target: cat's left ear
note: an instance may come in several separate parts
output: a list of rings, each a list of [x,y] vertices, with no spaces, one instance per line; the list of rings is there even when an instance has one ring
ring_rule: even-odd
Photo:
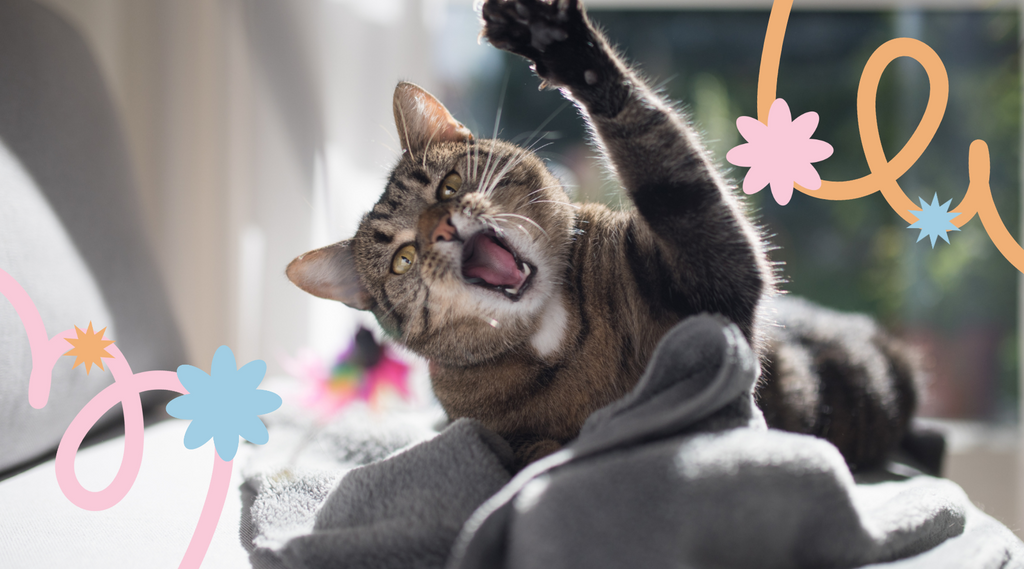
[[[286,270],[287,277],[300,288],[317,297],[339,301],[353,308],[361,310],[369,310],[374,307],[375,301],[362,284],[355,266],[355,261],[351,246],[353,240],[347,240],[300,255],[289,264]]]
[[[433,96],[415,84],[401,81],[396,88],[394,95],[393,108],[397,130],[403,151],[415,157],[432,143],[443,141],[463,142],[474,139],[471,132],[453,117],[447,109]]]

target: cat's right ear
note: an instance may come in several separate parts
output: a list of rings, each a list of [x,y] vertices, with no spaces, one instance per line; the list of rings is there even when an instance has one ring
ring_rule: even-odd
[[[433,143],[444,141],[463,142],[474,139],[471,132],[453,117],[440,101],[419,86],[408,82],[399,82],[394,93],[393,110],[402,150],[414,157]]]
[[[286,272],[288,279],[303,290],[317,297],[339,301],[353,308],[361,310],[371,310],[375,304],[374,299],[363,286],[357,273],[351,239],[308,252],[294,259],[287,267]]]

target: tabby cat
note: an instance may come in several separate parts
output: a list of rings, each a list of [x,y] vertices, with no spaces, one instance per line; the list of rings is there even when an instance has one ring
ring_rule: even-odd
[[[559,181],[533,152],[500,140],[478,140],[431,95],[411,83],[398,84],[392,106],[403,153],[378,203],[365,215],[354,238],[306,253],[289,264],[287,276],[304,291],[373,313],[388,335],[428,359],[433,390],[450,418],[474,417],[506,438],[524,463],[548,454],[575,437],[589,414],[624,395],[636,384],[659,338],[682,318],[699,313],[719,313],[738,325],[747,340],[765,356],[775,387],[768,386],[763,404],[770,424],[831,437],[852,464],[876,464],[901,433],[913,407],[913,389],[893,389],[893,383],[910,383],[907,370],[869,369],[840,351],[819,360],[796,348],[807,335],[795,330],[788,338],[773,334],[765,301],[775,294],[773,272],[760,236],[680,113],[654,93],[620,58],[590,22],[578,0],[488,0],[482,4],[483,36],[493,45],[528,58],[545,85],[556,87],[579,107],[636,210],[617,212],[598,204],[572,205]],[[837,403],[859,417],[868,407],[868,418],[850,435],[838,421],[820,421],[821,410]],[[838,397],[820,386],[818,372],[836,359],[847,364]],[[885,346],[886,337],[876,330],[862,343]]]

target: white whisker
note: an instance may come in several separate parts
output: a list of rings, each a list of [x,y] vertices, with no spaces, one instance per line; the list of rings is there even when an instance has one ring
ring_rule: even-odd
[[[393,132],[384,125],[380,124],[377,125],[391,138],[391,139],[394,143],[396,141],[395,136]],[[400,143],[400,141],[397,141],[398,142]]]
[[[580,205],[566,202],[562,202],[551,200],[534,200],[528,203],[532,204],[543,203],[547,203],[559,205],[573,208],[578,210],[582,207]]]
[[[529,148],[527,151],[522,153],[517,156],[515,161],[507,163],[505,167],[492,182],[487,191],[488,194],[492,193],[503,178],[509,171],[523,162],[529,155]],[[552,144],[550,143],[540,148],[544,148]],[[497,170],[497,164],[495,168]]]
[[[499,219],[495,221],[500,221],[509,224],[523,232],[528,238],[533,238],[530,234],[521,224],[515,223],[510,220],[506,219]]]
[[[514,158],[512,157],[505,157],[505,167],[495,176],[493,171],[491,178],[485,190],[485,194],[491,195],[505,175],[506,175],[510,168],[519,163],[518,161],[513,162]],[[496,161],[494,170],[498,171],[498,164]]]
[[[523,153],[513,158],[507,158],[505,167],[495,176],[493,178],[485,191],[486,194],[491,195],[504,177],[511,169],[519,165],[522,161],[526,159],[527,154]],[[494,169],[497,170],[497,162]]]
[[[510,75],[510,71],[507,69],[504,79],[501,94],[499,98],[498,106],[492,139],[493,140],[497,138],[503,106],[505,96]],[[485,164],[484,175],[486,181],[490,164],[493,153],[493,143],[492,145],[492,150],[488,154],[487,164]]]
[[[553,186],[548,186],[537,189],[527,194],[527,197],[531,196],[541,191],[547,190],[548,189],[564,187],[564,185],[551,185]]]
[[[509,213],[500,213],[498,214],[494,214],[494,218],[498,218],[511,217],[521,219],[533,225],[539,230],[547,237],[548,237],[547,231],[533,220],[528,217],[519,214]]]
[[[497,220],[490,215],[486,214],[481,214],[479,217],[480,220],[484,222],[486,226],[495,231],[496,234],[500,236],[504,236],[504,229],[497,225]]]
[[[540,143],[543,139],[540,139],[534,143],[524,148],[527,150],[535,154],[548,147],[554,144],[553,142],[549,142],[540,147],[534,148],[534,144]]]
[[[473,180],[477,180],[479,171],[479,157],[480,145],[479,140],[475,145],[475,154],[473,174]]]
[[[561,106],[557,109],[546,119],[544,120],[530,136],[527,140],[528,141],[538,134],[544,127],[567,107],[570,105],[570,101],[564,101]]]
[[[488,152],[487,160],[482,177],[482,181],[481,185],[484,189],[482,193],[486,195],[489,193],[487,189],[490,185],[491,176],[494,174],[490,169],[491,160],[494,155],[493,143],[492,148],[490,152]],[[495,170],[497,167],[497,160],[495,164]]]
[[[512,163],[513,158],[506,157],[505,160],[506,165],[496,177],[492,171],[491,173],[491,177],[486,184],[485,189],[483,193],[488,196],[492,195],[497,186],[510,169],[519,163],[519,162]],[[497,171],[500,162],[496,160],[494,170]]]

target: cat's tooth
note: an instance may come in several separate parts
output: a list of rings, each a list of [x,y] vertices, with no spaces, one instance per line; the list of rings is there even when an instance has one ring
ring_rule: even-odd
[[[514,296],[514,295],[518,294],[518,287],[516,288],[506,288],[505,291],[509,294]]]
[[[531,271],[530,266],[524,262],[523,267],[523,272],[526,278],[530,277]]]

